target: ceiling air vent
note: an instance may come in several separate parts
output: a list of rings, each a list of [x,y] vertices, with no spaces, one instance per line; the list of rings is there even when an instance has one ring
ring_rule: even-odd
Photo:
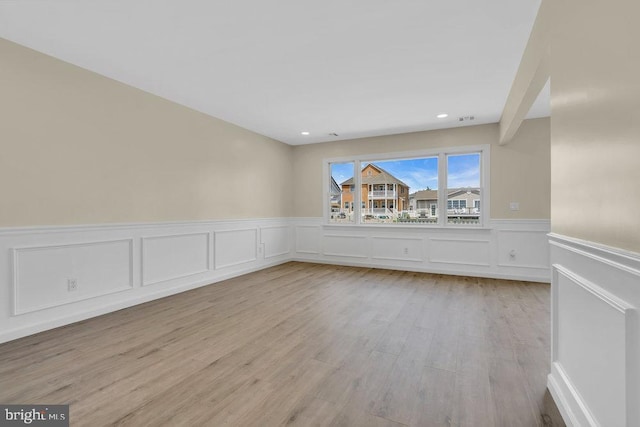
[[[462,116],[464,117],[459,117],[459,122],[465,122],[474,121],[475,117],[473,116]]]

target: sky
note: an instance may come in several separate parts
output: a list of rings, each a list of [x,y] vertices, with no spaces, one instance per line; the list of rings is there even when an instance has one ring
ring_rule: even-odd
[[[438,157],[418,158],[406,160],[375,161],[371,163],[379,166],[409,186],[411,193],[428,188],[438,189]],[[448,155],[448,188],[465,187],[480,187],[480,154]],[[331,174],[338,184],[352,177],[354,169],[354,163],[337,164],[333,163],[331,167]],[[362,163],[363,167],[368,163]]]

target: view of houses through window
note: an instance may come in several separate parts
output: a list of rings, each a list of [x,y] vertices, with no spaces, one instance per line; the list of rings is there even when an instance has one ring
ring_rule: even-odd
[[[355,165],[354,161],[345,163],[334,163],[330,164],[330,189],[329,193],[330,215],[330,222],[349,223],[353,223],[355,219],[353,214],[354,210],[353,203],[353,192],[356,186],[348,184],[342,185],[346,180],[347,176],[353,177],[353,173]]]
[[[481,212],[481,153],[475,152],[462,154],[443,154],[434,156],[396,160],[385,160],[364,162],[360,162],[360,191],[356,192],[355,169],[356,162],[329,163],[330,173],[330,205],[329,223],[355,223],[358,209],[361,223],[416,224],[444,224],[439,219],[443,214],[447,224],[479,224]],[[446,165],[446,183],[439,182],[440,169]],[[444,210],[439,207],[439,194],[441,190],[447,195],[441,199],[446,206]]]
[[[473,154],[453,155],[447,155],[447,223],[475,224],[479,223],[480,207],[480,153]]]

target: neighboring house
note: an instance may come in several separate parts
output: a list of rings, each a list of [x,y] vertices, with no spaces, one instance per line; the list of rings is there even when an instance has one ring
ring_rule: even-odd
[[[458,188],[456,189],[449,189],[447,205],[447,211],[449,216],[454,215],[470,216],[479,215],[480,211],[480,188]]]
[[[428,189],[418,191],[410,195],[410,210],[418,216],[420,217],[435,218],[437,217],[437,203],[438,199],[437,190],[432,190]]]
[[[340,187],[337,183],[333,177],[331,177],[330,199],[331,209],[331,213],[339,212],[342,204],[341,201],[341,191]]]
[[[391,215],[396,216],[398,213],[409,210],[409,186],[380,167],[374,164],[368,164],[362,169],[361,176],[361,207],[363,215]],[[355,188],[354,179],[351,178],[340,184],[342,189],[342,210],[352,212],[354,207],[354,200]]]
[[[480,213],[480,188],[454,188],[448,190],[447,201],[447,214],[450,218],[452,216],[469,217],[478,217]],[[430,218],[437,218],[438,214],[438,194],[437,190],[421,190],[410,195],[410,204],[411,210],[417,217]]]

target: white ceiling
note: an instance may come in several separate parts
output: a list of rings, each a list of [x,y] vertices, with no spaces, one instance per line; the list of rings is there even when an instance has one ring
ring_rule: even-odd
[[[195,109],[292,145],[459,126],[457,117],[475,115],[474,124],[498,122],[541,0],[456,0],[274,0],[82,0],[0,0],[0,36]],[[548,115],[549,102],[548,98],[539,100],[542,110],[536,116]],[[448,119],[435,119],[441,111],[449,114]],[[301,130],[311,133],[302,137]],[[340,137],[328,136],[335,131]]]

